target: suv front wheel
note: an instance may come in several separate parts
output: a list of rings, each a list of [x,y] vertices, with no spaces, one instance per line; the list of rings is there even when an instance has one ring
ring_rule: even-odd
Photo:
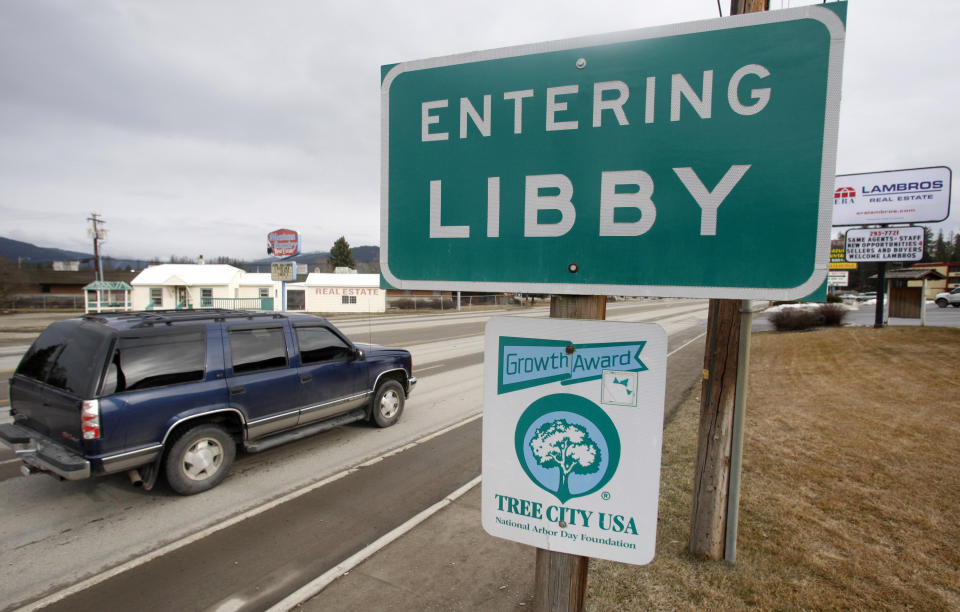
[[[226,476],[235,457],[236,445],[230,434],[218,425],[207,424],[194,427],[182,434],[170,448],[166,461],[166,474],[168,482],[175,492],[184,495],[191,495],[208,490],[219,484]]]
[[[395,380],[390,379],[381,383],[377,388],[372,401],[372,412],[371,416],[374,423],[381,428],[393,425],[399,418],[404,406],[405,393],[402,385]]]

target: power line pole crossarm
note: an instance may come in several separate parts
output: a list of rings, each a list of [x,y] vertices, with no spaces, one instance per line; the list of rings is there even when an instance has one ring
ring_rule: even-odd
[[[93,239],[94,257],[97,276],[97,280],[102,282],[104,279],[99,247],[99,242],[103,240],[103,236],[105,232],[99,225],[106,223],[98,213],[91,213],[91,216],[86,219],[92,223],[92,228],[89,233]]]

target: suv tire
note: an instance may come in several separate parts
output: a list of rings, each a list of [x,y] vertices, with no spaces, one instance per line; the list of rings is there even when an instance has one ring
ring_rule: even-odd
[[[391,379],[379,384],[374,394],[371,409],[371,420],[380,428],[388,427],[396,423],[403,409],[405,400],[405,393],[402,385],[395,380]]]
[[[944,298],[940,298],[936,300],[936,305],[941,308],[946,308],[949,304],[948,300]]]
[[[185,431],[170,448],[165,462],[167,480],[173,490],[182,495],[191,495],[205,491],[219,484],[227,475],[236,453],[236,443],[229,433],[218,425],[199,425]]]

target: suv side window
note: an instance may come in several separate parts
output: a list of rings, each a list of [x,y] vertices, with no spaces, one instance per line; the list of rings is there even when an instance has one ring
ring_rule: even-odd
[[[333,361],[346,360],[352,353],[351,348],[338,336],[326,327],[316,326],[312,327],[299,327],[295,328],[301,356],[301,365]]]
[[[234,374],[241,374],[272,369],[287,367],[286,348],[282,326],[270,328],[238,329],[230,329],[228,333]]]
[[[195,330],[136,337],[121,337],[108,367],[102,388],[102,395],[204,380],[205,346],[202,330]]]

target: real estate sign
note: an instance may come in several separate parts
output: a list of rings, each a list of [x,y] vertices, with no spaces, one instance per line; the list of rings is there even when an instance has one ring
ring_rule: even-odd
[[[833,226],[938,222],[945,220],[949,215],[952,171],[947,166],[934,167],[855,174],[837,175],[834,197]]]
[[[919,261],[923,258],[924,242],[924,227],[900,227],[898,228],[850,229],[846,234],[846,256],[851,261],[860,262]]]
[[[805,296],[823,285],[827,272],[846,4],[835,3],[458,55],[383,66],[382,82],[381,266],[384,280],[395,288],[784,299]]]
[[[509,317],[493,317],[486,326],[482,466],[482,524],[489,534],[549,550],[644,565],[653,559],[655,547],[665,389],[667,339],[664,330],[657,324]]]

